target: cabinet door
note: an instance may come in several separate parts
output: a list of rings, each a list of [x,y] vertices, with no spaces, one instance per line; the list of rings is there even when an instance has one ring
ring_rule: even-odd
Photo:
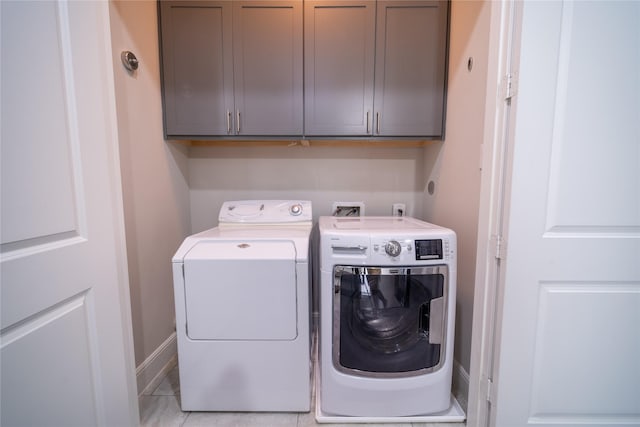
[[[231,24],[232,13],[231,2],[203,1],[169,1],[160,3],[163,83],[163,92],[165,131],[166,137],[227,135],[233,125],[229,121],[234,110],[233,97],[232,35]]]
[[[375,95],[375,134],[383,136],[423,136],[438,137],[442,135],[443,127],[448,10],[447,1],[379,1],[377,7],[376,74]]]
[[[245,1],[234,3],[233,20],[235,111],[235,132],[240,135],[303,135],[303,59],[302,0],[292,1]]]
[[[309,136],[331,135],[335,136],[344,135],[364,136],[371,133],[373,112],[374,49],[375,37],[375,1],[305,1],[305,134]]]

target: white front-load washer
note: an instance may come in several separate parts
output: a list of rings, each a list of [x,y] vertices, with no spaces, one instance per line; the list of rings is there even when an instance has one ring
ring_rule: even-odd
[[[451,393],[456,284],[456,237],[454,231],[408,217],[319,217],[320,246],[320,381],[317,401],[322,414],[355,417],[400,417],[426,415],[448,411],[452,404]]]
[[[173,257],[173,267],[181,406],[184,411],[282,411],[309,412],[311,395],[310,366],[311,355],[310,312],[310,274],[309,241],[312,224],[312,210],[310,201],[265,201],[226,201],[220,211],[218,227],[187,237]]]

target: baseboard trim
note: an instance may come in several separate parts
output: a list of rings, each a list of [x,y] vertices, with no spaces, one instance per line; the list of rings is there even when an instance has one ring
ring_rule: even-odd
[[[453,391],[453,394],[466,414],[468,407],[469,385],[469,381],[470,381],[468,372],[464,368],[457,360],[454,360],[453,369],[453,383],[452,387]]]
[[[138,396],[152,392],[165,375],[175,366],[177,359],[177,337],[174,331],[160,346],[136,368],[136,375]]]

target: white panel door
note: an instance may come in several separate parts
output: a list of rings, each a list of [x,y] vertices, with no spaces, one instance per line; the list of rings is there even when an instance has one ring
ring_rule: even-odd
[[[498,426],[551,425],[640,425],[640,2],[520,2],[522,19],[517,91],[514,99],[513,156],[499,358],[496,376],[497,396],[493,404],[493,424]]]
[[[0,5],[1,27],[1,285],[1,423],[7,426],[123,426],[138,424],[126,268],[123,241],[122,203],[119,176],[108,8],[108,2],[1,1]]]

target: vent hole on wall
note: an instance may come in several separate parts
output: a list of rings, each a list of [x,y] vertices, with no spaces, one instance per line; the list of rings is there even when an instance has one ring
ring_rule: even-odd
[[[427,186],[427,190],[429,195],[433,195],[435,191],[435,185],[434,181],[429,181]]]

